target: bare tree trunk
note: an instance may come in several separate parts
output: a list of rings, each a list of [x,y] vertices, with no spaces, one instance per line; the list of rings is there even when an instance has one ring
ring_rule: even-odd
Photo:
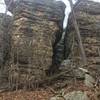
[[[84,48],[83,46],[81,37],[80,32],[77,21],[76,20],[75,14],[73,8],[73,4],[72,0],[69,0],[71,6],[72,12],[72,18],[73,16],[72,20],[73,18],[73,23],[77,36],[79,45],[81,52],[82,59],[84,64],[87,64],[87,60]]]

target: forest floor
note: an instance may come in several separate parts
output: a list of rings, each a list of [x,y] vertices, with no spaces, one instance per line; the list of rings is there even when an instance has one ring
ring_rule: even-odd
[[[68,85],[60,89],[56,89],[52,86],[46,86],[46,88],[39,88],[35,90],[31,91],[20,90],[16,91],[8,92],[10,91],[6,92],[8,91],[0,93],[0,100],[51,100],[50,98],[55,96],[57,95],[62,96],[62,94],[66,94],[71,92],[74,91],[79,91],[86,92],[88,96],[90,99],[91,100],[100,100],[100,99],[97,99],[97,95],[98,96],[100,97],[100,94],[97,93],[100,93],[100,92],[96,93],[98,92],[95,92],[99,90],[96,88],[89,88],[84,85],[81,81],[77,81],[77,82],[70,85]],[[60,99],[58,100],[62,100],[64,99]]]

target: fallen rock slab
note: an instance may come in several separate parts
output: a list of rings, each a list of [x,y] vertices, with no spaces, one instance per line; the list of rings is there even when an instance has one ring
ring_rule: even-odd
[[[76,91],[72,91],[74,92],[69,93],[64,96],[65,100],[90,100],[87,95],[86,92]]]
[[[93,77],[88,74],[86,74],[85,77],[85,81],[84,82],[86,86],[91,88],[92,87],[94,86],[95,80]]]

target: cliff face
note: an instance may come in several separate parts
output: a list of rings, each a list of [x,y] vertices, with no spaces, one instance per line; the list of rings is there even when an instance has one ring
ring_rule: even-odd
[[[63,26],[64,13],[65,5],[64,4],[60,2],[56,2],[52,0],[46,1],[48,0],[21,0],[18,2],[16,1],[12,7],[14,6],[14,8],[10,10],[13,13],[14,17],[13,24],[13,28],[11,34],[11,60],[9,68],[9,74],[7,78],[9,77],[9,81],[11,88],[15,88],[15,86],[17,90],[18,86],[19,86],[23,88],[36,88],[33,86],[37,87],[39,82],[40,82],[46,78],[46,72],[49,68],[53,69],[52,63],[57,65],[56,62],[60,64],[62,60],[58,58],[64,58],[68,57],[72,44],[71,44],[73,41],[72,55],[73,59],[74,57],[77,63],[78,62],[77,66],[81,66],[82,65],[81,60],[79,46],[77,42],[77,38],[74,27],[72,23],[72,16],[70,13],[69,19],[68,26],[66,30],[66,35],[61,42],[61,38],[63,30]],[[100,69],[97,65],[100,65],[99,57],[100,55],[99,49],[100,47],[100,33],[99,35],[100,29],[100,14],[99,12],[100,4],[88,1],[83,1],[75,7],[75,15],[77,20],[81,35],[83,44],[88,60],[88,62],[96,64],[96,66],[98,67],[94,67],[94,65],[87,67],[92,67],[89,69],[93,70],[96,69],[95,71],[100,73]],[[70,69],[72,66],[74,64],[69,61],[67,62],[72,64],[70,68],[70,65],[67,65],[66,68]],[[3,44],[5,43],[0,43]]]
[[[4,14],[0,14],[0,66],[4,65],[8,59],[9,58],[10,48],[10,31],[12,19],[10,16],[6,16],[4,19]],[[4,20],[4,21],[3,22],[3,20]]]
[[[8,75],[8,63],[10,59],[10,46],[11,48],[10,44],[11,40],[11,36],[10,32],[12,31],[10,31],[12,24],[12,17],[7,15],[6,17],[5,14],[0,13],[0,82],[1,86],[0,84],[0,89],[3,88],[5,88],[7,86],[4,84],[9,82],[7,81]]]
[[[89,64],[90,65],[85,68],[88,69],[93,76],[96,77],[96,75],[100,76],[99,74],[100,72],[100,66],[99,68],[100,64],[100,9],[99,11],[100,7],[100,4],[98,3],[97,3],[90,1],[83,1],[75,7],[75,12],[76,20],[77,20],[80,32],[83,44],[87,58],[87,60]],[[75,38],[74,39],[74,44],[73,42],[74,47],[72,53],[73,51],[73,55],[72,56],[79,67],[82,66],[82,60],[80,51],[78,43],[78,39],[73,25],[72,22],[72,15],[70,14],[69,20],[67,33],[73,34]]]
[[[98,3],[97,3],[90,1],[81,1],[75,8],[75,15],[77,20],[81,35],[83,44],[85,49],[86,55],[88,57],[98,57],[99,55],[98,50],[100,43],[100,33],[99,35],[100,31],[100,9],[99,11],[100,7],[100,4]],[[72,24],[71,15],[70,16],[69,21],[68,28],[67,32],[72,32],[76,33],[75,32],[74,28]],[[77,56],[77,51],[76,54]],[[77,41],[77,38],[76,39]]]
[[[11,52],[13,56],[12,57],[13,67],[17,68],[18,67],[20,71],[21,72],[20,77],[22,80],[22,75],[29,75],[33,77],[35,77],[31,80],[38,81],[43,80],[45,76],[45,71],[49,69],[49,68],[52,64],[53,51],[53,47],[54,47],[61,37],[63,30],[63,25],[64,13],[65,5],[61,2],[55,2],[55,0],[23,0],[16,2],[15,3],[15,7],[14,7],[12,12],[14,16],[13,27],[12,33],[11,38],[12,36]],[[29,74],[30,72],[31,74],[31,75]]]

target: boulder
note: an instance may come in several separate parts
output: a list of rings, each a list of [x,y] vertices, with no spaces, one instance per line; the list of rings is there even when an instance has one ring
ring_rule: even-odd
[[[0,13],[0,85],[1,83],[0,88],[1,89],[7,88],[8,84],[7,86],[8,82],[7,80],[8,76],[8,63],[10,59],[9,60],[10,56],[10,49],[11,41],[10,43],[11,39],[11,36],[10,31],[12,24],[12,17],[8,15],[5,16],[5,14]]]
[[[51,97],[50,100],[64,100],[64,98],[62,97],[54,96],[56,97]]]
[[[99,26],[100,20],[100,10],[99,12],[100,7],[100,3],[98,3],[91,1],[87,0],[85,1],[81,1],[81,3],[75,5],[77,6],[74,7],[76,19],[78,23],[79,28],[81,35],[83,44],[86,54],[87,57],[89,57],[88,61],[89,60],[91,59],[91,57],[95,57],[99,56],[98,49],[99,47],[100,49],[100,33],[99,35],[100,31],[100,24]],[[77,45],[78,40],[74,27],[72,21],[72,16],[71,13],[69,17],[68,28],[67,33],[73,34],[75,38],[74,41],[75,39],[74,46],[74,54],[76,57],[80,56],[80,51],[78,43]]]
[[[13,22],[12,37],[11,52],[13,56],[12,58],[11,58],[14,65],[18,64],[20,69],[20,72],[26,74],[32,73],[31,74],[31,75],[37,77],[34,79],[39,80],[43,80],[45,76],[47,70],[52,66],[53,58],[54,52],[53,54],[54,48],[53,48],[59,40],[62,34],[63,30],[63,23],[65,6],[64,3],[60,2],[61,1],[57,2],[54,0],[17,0],[14,2],[14,8],[10,11],[13,13],[13,17],[14,21]],[[32,69],[30,71],[29,73],[28,69]]]

